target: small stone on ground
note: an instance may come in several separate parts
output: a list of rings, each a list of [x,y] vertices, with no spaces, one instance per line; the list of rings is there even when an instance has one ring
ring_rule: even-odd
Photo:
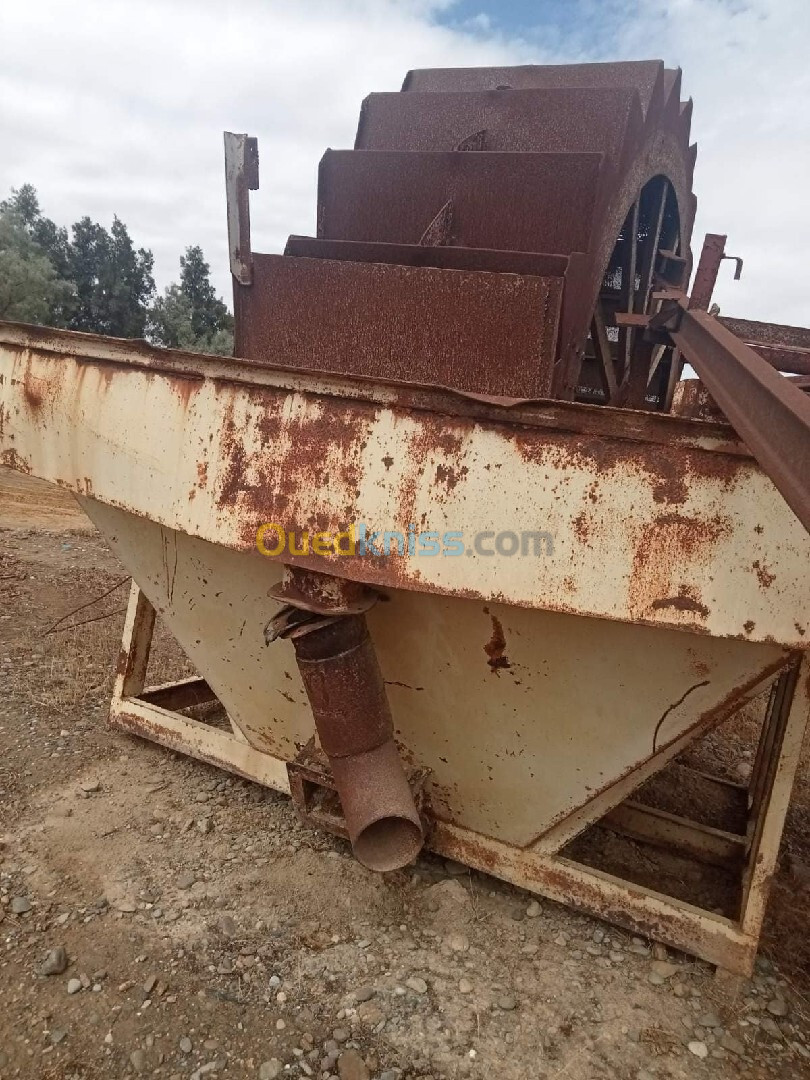
[[[364,1061],[357,1051],[353,1049],[349,1049],[342,1052],[337,1061],[338,1074],[341,1080],[369,1080],[369,1071]]]
[[[67,969],[68,963],[68,959],[66,951],[61,945],[50,950],[40,965],[38,969],[39,974],[43,976],[50,976],[62,974]]]

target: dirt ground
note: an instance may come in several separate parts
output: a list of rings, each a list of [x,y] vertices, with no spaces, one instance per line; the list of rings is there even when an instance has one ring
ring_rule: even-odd
[[[810,1078],[810,954],[808,950],[810,781],[805,760],[794,798],[755,977],[736,985],[717,979],[709,966],[429,855],[408,871],[379,877],[358,866],[343,843],[301,826],[288,799],[107,728],[105,718],[126,599],[126,574],[66,494],[0,470],[0,1078],[214,1078],[335,1077],[345,1080],[470,1077],[647,1080],[693,1077]],[[702,750],[734,776],[751,766],[746,724],[715,734]],[[157,650],[157,679],[187,673],[184,659],[165,635]]]

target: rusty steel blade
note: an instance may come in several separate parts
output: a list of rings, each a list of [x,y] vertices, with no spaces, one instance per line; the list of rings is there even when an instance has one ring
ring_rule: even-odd
[[[284,254],[293,256],[347,261],[396,264],[406,266],[428,266],[437,268],[472,271],[476,270],[544,277],[562,277],[570,265],[570,257],[559,255],[444,246],[434,247],[415,244],[397,244],[354,241],[326,240],[303,236],[292,235],[288,238]]]
[[[252,288],[236,291],[237,355],[294,368],[449,387],[473,393],[513,398],[548,397],[552,383],[562,300],[562,277],[537,277],[358,262],[254,254]],[[306,317],[306,312],[317,312],[317,318]]]
[[[567,65],[530,65],[511,67],[416,69],[407,73],[402,90],[441,92],[510,89],[558,88],[567,89],[582,87],[630,87],[638,91],[645,114],[656,96],[663,102],[665,87],[665,72],[663,60]]]
[[[731,317],[719,316],[718,321],[747,344],[757,344],[810,350],[810,329],[796,326]]]
[[[452,151],[473,134],[481,134],[481,149],[490,152],[601,152],[617,161],[627,140],[639,141],[644,123],[636,89],[632,87],[587,88],[467,92],[449,92],[438,95],[426,92],[371,94],[363,103],[355,146],[357,150]]]
[[[810,375],[810,329],[788,325],[721,316],[718,321],[749,346],[772,366],[782,371],[804,376]]]
[[[383,151],[327,151],[320,165],[319,186],[318,236],[325,239],[418,244],[428,225],[449,199],[454,209],[454,245],[560,254],[588,250],[603,158],[602,154],[418,153]]]

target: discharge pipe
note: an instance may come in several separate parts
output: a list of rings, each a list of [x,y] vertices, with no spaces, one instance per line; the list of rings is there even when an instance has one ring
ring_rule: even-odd
[[[328,757],[355,857],[365,866],[378,872],[403,868],[414,860],[425,842],[423,826],[394,739],[393,721],[382,675],[364,614],[356,612],[329,617],[326,610],[341,610],[339,598],[325,600],[324,574],[288,570],[288,578],[277,594],[301,609],[320,609],[308,628],[305,623],[291,636],[297,662],[309,700],[322,749]]]
[[[297,662],[309,700],[322,748],[329,759],[354,853],[360,863],[378,872],[401,868],[414,860],[423,846],[423,829],[393,736],[393,724],[383,680],[364,615],[346,616],[294,639]]]

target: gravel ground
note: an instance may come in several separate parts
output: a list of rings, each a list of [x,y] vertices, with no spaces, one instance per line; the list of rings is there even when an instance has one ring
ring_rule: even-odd
[[[106,729],[104,721],[126,597],[125,572],[62,495],[0,472],[0,1078],[115,1078],[141,1075],[192,1080],[211,1078],[338,1077],[343,1080],[479,1077],[643,1080],[690,1077],[810,1077],[807,832],[810,797],[804,765],[756,974],[737,985],[717,980],[709,966],[429,855],[408,871],[379,877],[357,865],[342,842],[302,827],[287,799],[191,760]],[[186,674],[185,660],[165,635],[158,641],[156,678]],[[708,751],[731,769],[745,767],[744,751],[715,737]],[[121,582],[104,600],[57,624],[57,620]]]

